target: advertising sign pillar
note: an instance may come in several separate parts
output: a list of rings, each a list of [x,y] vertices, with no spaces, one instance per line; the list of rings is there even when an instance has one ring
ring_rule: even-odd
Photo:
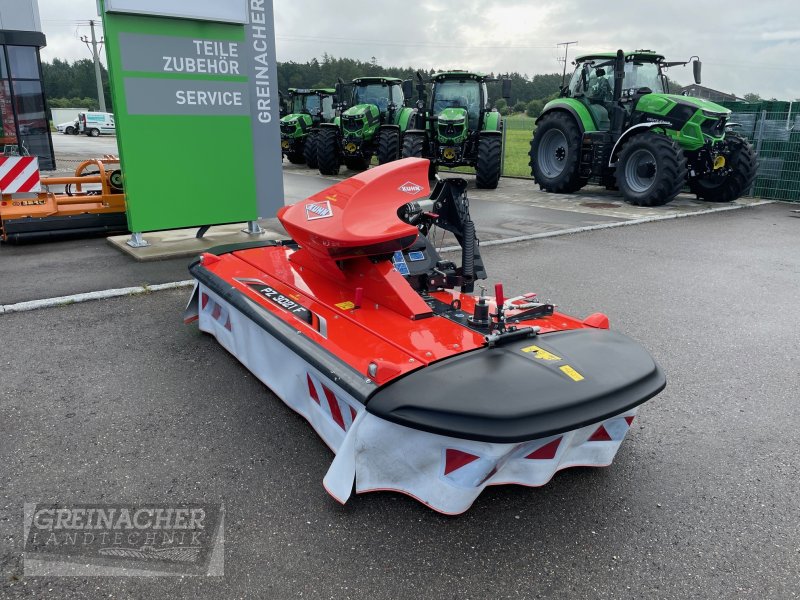
[[[99,0],[103,20],[121,163],[123,171],[129,229],[138,232],[248,221],[274,216],[283,204],[283,192],[279,124],[279,103],[272,0]]]

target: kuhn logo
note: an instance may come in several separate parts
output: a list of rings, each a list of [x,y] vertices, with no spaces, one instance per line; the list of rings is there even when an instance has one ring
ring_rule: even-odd
[[[398,190],[408,194],[415,195],[419,193],[424,189],[421,185],[408,181],[400,186],[399,186]]]
[[[310,203],[305,206],[306,211],[307,221],[331,217],[334,215],[329,201],[324,201],[326,202]]]

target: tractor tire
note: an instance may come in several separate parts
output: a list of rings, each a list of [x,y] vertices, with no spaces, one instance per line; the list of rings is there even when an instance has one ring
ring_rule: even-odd
[[[617,185],[626,201],[635,205],[648,207],[666,205],[680,192],[686,183],[687,173],[686,160],[679,145],[665,135],[648,131],[634,136],[625,143],[619,155],[616,168],[616,177]]]
[[[562,112],[550,112],[542,117],[536,129],[530,144],[531,148],[529,153],[530,159],[531,174],[542,190],[554,193],[571,193],[580,190],[589,180],[580,176],[580,154],[582,135],[572,116]]]
[[[344,157],[344,163],[347,169],[354,171],[362,171],[366,170],[369,166],[369,160],[365,158],[361,157]]]
[[[288,153],[287,151],[286,156],[290,163],[295,164],[305,164],[305,159],[302,151],[293,151]]]
[[[476,167],[476,187],[480,189],[496,189],[498,184],[501,172],[502,152],[502,138],[499,136],[480,136],[478,142],[478,151]]]
[[[312,131],[305,140],[303,151],[303,155],[306,163],[309,168],[314,169],[318,169],[317,152],[318,131]]]
[[[340,166],[338,135],[338,130],[334,128],[321,128],[319,132],[316,145],[317,149],[317,162],[320,173],[324,175],[338,175]]]
[[[392,129],[385,129],[379,132],[377,155],[379,165],[388,163],[398,159],[400,155],[400,136],[399,131]]]
[[[756,154],[752,145],[743,137],[734,133],[726,133],[726,141],[729,145],[730,151],[727,158],[731,172],[723,176],[716,176],[712,174],[707,177],[692,180],[689,184],[690,191],[696,195],[698,199],[710,202],[731,202],[747,192],[751,187],[756,177],[757,167]]]
[[[425,136],[417,133],[406,133],[403,138],[402,153],[402,158],[414,157],[423,158],[424,147],[425,143]],[[428,179],[433,180],[436,178],[437,166],[433,160],[429,160]]]

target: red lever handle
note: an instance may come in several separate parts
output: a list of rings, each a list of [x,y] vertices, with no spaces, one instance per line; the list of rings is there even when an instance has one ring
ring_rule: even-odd
[[[361,287],[356,287],[355,290],[354,298],[354,302],[355,308],[360,308],[362,303],[363,297],[363,288]]]
[[[495,286],[495,298],[498,309],[502,308],[505,302],[503,287],[503,283],[496,283]]]

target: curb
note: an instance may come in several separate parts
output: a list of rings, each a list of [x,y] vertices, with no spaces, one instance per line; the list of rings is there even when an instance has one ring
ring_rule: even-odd
[[[190,287],[194,285],[194,279],[174,282],[113,289],[63,296],[4,305],[0,305],[0,314],[5,314],[23,312],[45,308],[62,306],[89,301],[106,299],[124,296],[147,294],[151,292]]]

